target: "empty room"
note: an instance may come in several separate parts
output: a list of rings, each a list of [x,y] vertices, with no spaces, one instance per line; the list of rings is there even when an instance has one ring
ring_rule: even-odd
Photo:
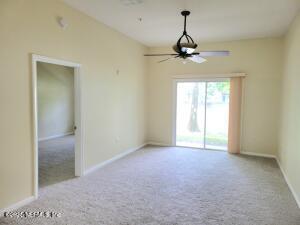
[[[231,0],[163,0],[0,0],[0,124],[0,225],[60,224],[65,225],[139,225],[144,224],[167,225],[300,225],[300,94],[300,0],[255,0],[251,1]]]

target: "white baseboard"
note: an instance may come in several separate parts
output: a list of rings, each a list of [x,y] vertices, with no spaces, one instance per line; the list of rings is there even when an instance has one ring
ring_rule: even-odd
[[[297,195],[295,190],[291,184],[281,164],[278,158],[276,156],[276,160],[282,173],[285,180],[289,188],[293,195],[294,199],[295,199],[298,206],[300,209],[300,199]]]
[[[287,184],[293,195],[294,199],[295,199],[298,206],[300,209],[300,199],[297,195],[296,192],[289,181],[287,176],[284,171],[278,159],[275,155],[267,154],[258,153],[252,152],[241,152],[240,154],[244,155],[255,156],[259,157],[272,158],[276,160],[282,173]],[[161,146],[166,147],[164,146],[169,146],[171,145],[161,143],[153,142],[149,142],[146,144],[150,145]]]
[[[148,144],[143,144],[139,146],[128,150],[120,154],[115,156],[112,158],[101,163],[91,167],[92,168],[89,168],[84,171],[84,175],[88,174],[97,170],[111,163],[128,155],[129,154],[134,152],[146,146]]]
[[[298,206],[300,209],[300,199],[297,195],[296,192],[290,182],[287,176],[282,167],[280,162],[276,156],[275,155],[265,154],[249,152],[241,152],[241,154],[246,155],[262,157],[273,158],[276,160],[279,167],[288,186]]]
[[[21,207],[26,205],[32,202],[37,199],[33,196],[29,197],[14,204],[6,208],[2,209],[0,209],[0,217],[3,217],[5,212],[9,212],[14,211]]]
[[[67,133],[55,135],[47,137],[37,139],[39,140],[37,141],[44,141],[53,139],[62,137],[70,135],[72,135],[75,133],[73,132],[67,132]]]
[[[159,146],[164,147],[180,147],[185,148],[198,149],[205,150],[216,151],[227,152],[227,150],[217,149],[204,149],[195,147],[181,146],[173,146],[172,144],[168,144],[159,142],[148,141],[150,142],[147,142],[147,145]],[[240,152],[240,154],[245,155],[261,157],[272,158],[276,159],[276,155],[266,154],[251,152]]]
[[[142,148],[148,144],[143,144],[135,148],[130,149],[110,159],[99,164],[88,169],[84,172],[84,175],[88,174],[94,171],[103,167],[108,164],[113,162],[125,156]],[[36,200],[36,198],[35,196],[31,196],[12,205],[6,208],[2,209],[0,209],[0,217],[3,217],[4,213],[16,210],[19,208],[28,204],[35,200]],[[64,134],[63,136],[65,136]]]
[[[165,144],[153,142],[149,142],[146,144],[144,144],[135,148],[130,149],[110,159],[99,164],[88,169],[84,172],[84,175],[88,174],[109,164],[125,156],[142,148],[147,145],[166,146],[170,146]],[[293,195],[294,198],[299,208],[300,208],[300,200],[290,182],[285,172],[284,171],[278,158],[273,155],[268,154],[264,154],[249,152],[241,152],[241,154],[254,156],[271,158],[275,158],[283,175],[286,182]],[[35,196],[31,196],[12,205],[6,208],[2,209],[0,209],[0,217],[2,217],[6,211],[7,212],[8,212],[16,210],[21,207],[26,205],[36,200]]]
[[[259,157],[272,158],[276,159],[276,156],[275,155],[267,154],[252,152],[240,152],[241,155],[257,156]]]
[[[161,146],[164,147],[172,147],[172,145],[164,143],[150,141],[146,143],[148,144],[147,145]]]

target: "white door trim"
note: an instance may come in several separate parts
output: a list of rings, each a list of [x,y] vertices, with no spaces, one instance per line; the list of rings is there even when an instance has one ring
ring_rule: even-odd
[[[33,161],[34,167],[34,195],[36,199],[38,196],[38,121],[37,98],[37,62],[41,62],[59,65],[66,66],[74,68],[74,81],[75,103],[75,124],[77,128],[75,132],[75,176],[82,176],[84,173],[84,159],[83,136],[82,110],[81,85],[81,79],[82,73],[81,64],[63,60],[48,57],[34,54],[32,54],[32,103],[33,111],[32,109],[33,117],[33,137],[34,157]]]

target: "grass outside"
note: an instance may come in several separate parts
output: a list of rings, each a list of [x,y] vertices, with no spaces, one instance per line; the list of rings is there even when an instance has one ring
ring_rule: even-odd
[[[228,141],[226,136],[220,135],[207,135],[206,140],[206,144],[210,145],[219,146],[226,146]],[[196,135],[190,136],[192,135],[187,136],[183,135],[177,136],[177,141],[180,142],[197,143],[202,142],[203,138],[203,136]]]

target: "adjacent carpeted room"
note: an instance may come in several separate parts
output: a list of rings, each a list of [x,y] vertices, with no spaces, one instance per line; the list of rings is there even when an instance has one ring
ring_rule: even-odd
[[[237,156],[218,151],[197,150],[175,147],[174,148],[149,146],[139,150],[127,156],[81,178],[75,178],[40,189],[39,199],[17,211],[49,211],[61,213],[61,217],[55,218],[20,219],[14,218],[0,218],[1,224],[29,225],[40,224],[70,224],[74,225],[91,224],[103,224],[107,225],[126,224],[138,225],[143,224],[185,224],[228,225],[237,224],[241,225],[268,224],[300,225],[300,211],[274,159],[263,158],[248,156]],[[61,176],[65,173],[61,170]]]
[[[74,135],[70,135],[62,137],[52,139],[50,140],[40,141],[39,144],[39,187],[43,187],[57,183],[74,178],[75,163],[74,140]]]

